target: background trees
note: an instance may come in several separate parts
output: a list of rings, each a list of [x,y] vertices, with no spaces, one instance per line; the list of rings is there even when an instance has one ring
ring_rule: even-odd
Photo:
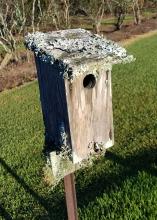
[[[115,19],[116,17],[116,21],[115,24],[116,30],[120,30],[121,28],[127,13],[130,7],[131,0],[112,0],[112,5],[114,13]]]
[[[0,11],[0,44],[3,48],[5,50],[6,54],[0,66],[0,70],[1,69],[4,67],[5,67],[12,57],[17,61],[18,60],[18,56],[16,51],[17,49],[17,38],[14,36],[19,35],[20,35],[24,29],[26,22],[26,18],[24,0],[18,1],[13,0],[15,1],[6,1],[5,4],[2,0],[0,3],[1,4]]]
[[[94,33],[100,33],[102,30],[102,24],[105,25],[106,19],[110,24],[112,19],[112,24],[117,28],[113,29],[116,31],[121,29],[125,20],[128,15],[131,17],[132,21],[135,25],[140,25],[144,14],[145,9],[149,14],[150,8],[157,12],[157,0],[4,0],[0,0],[0,51],[2,47],[5,52],[5,56],[0,66],[1,69],[8,63],[10,59],[18,60],[19,58],[17,51],[17,47],[22,37],[26,32],[30,31],[45,30],[43,31],[51,30],[55,30],[69,28],[74,28],[82,26],[87,29],[88,29],[87,23],[84,21],[86,20],[90,26]],[[84,15],[84,19],[82,19]]]
[[[93,0],[84,1],[84,7],[89,17],[91,18],[93,27],[93,32],[98,33],[96,34],[100,33],[100,29],[102,20],[104,16],[105,9],[106,3],[105,5],[105,0],[96,0],[98,1]]]
[[[134,16],[134,22],[137,26],[138,25],[141,23],[141,10],[143,6],[144,2],[144,0],[139,1],[141,0],[133,0],[132,3],[133,12]]]

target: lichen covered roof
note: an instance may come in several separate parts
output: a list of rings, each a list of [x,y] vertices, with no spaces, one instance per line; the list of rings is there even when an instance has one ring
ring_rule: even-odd
[[[61,62],[72,67],[86,62],[86,63],[95,60],[103,60],[104,64],[107,63],[113,64],[130,62],[134,59],[132,55],[128,55],[126,49],[123,48],[116,43],[112,41],[106,39],[98,35],[92,33],[83,29],[68,29],[70,30],[65,30],[49,32],[47,33],[37,32],[30,34],[29,32],[25,39],[25,43],[28,49],[32,50],[37,55],[45,62],[54,63],[56,60]]]

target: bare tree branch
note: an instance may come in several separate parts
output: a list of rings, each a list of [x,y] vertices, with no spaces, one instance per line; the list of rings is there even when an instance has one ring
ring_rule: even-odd
[[[98,11],[97,11],[95,16],[93,16],[94,23],[93,26],[94,32],[98,34],[100,33],[100,29],[102,20],[104,15],[105,9],[105,0],[101,0],[100,6],[98,7]]]
[[[9,2],[3,3],[1,0],[0,5],[0,44],[3,48],[6,53],[7,53],[5,57],[4,56],[5,61],[0,64],[3,64],[2,66],[0,65],[0,68],[9,62],[9,59],[13,58],[16,60],[18,60],[17,51],[17,45],[18,37],[17,39],[16,34],[19,35],[24,29],[26,21],[26,17],[24,4],[24,0],[15,0],[12,2],[7,1]],[[7,54],[11,54],[9,55],[7,57]]]
[[[35,31],[35,23],[34,25],[35,17],[35,8],[36,0],[33,0],[32,9],[32,29],[34,33]]]
[[[132,5],[134,16],[134,22],[137,26],[138,25],[141,23],[141,16],[140,5],[140,1],[138,0],[133,0]]]

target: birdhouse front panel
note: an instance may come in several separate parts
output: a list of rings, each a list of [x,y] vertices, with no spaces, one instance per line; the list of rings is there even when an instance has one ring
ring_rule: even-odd
[[[26,45],[30,50],[34,51],[37,69],[40,93],[40,97],[42,109],[45,128],[45,147],[53,173],[56,179],[59,179],[81,167],[85,162],[90,160],[85,160],[104,153],[107,148],[112,146],[114,142],[112,106],[112,94],[111,75],[112,65],[120,63],[125,63],[133,61],[133,56],[127,54],[126,50],[115,43],[93,34],[88,31],[81,29],[72,29],[45,33],[38,32],[26,35]]]
[[[113,128],[112,105],[112,101],[111,78],[111,71],[109,65],[105,66],[109,68],[102,68],[101,64],[93,62],[92,64],[89,64],[89,70],[84,73],[79,77],[71,83],[67,79],[65,83],[66,87],[66,94],[68,106],[69,121],[70,127],[71,138],[73,151],[73,162],[77,163],[86,158],[91,154],[96,153],[100,153],[105,149],[112,146],[114,142],[113,135]]]

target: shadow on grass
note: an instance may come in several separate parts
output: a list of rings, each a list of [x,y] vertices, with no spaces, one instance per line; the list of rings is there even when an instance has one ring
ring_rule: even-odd
[[[122,157],[112,152],[108,152],[106,156],[107,156],[107,159],[111,160],[123,166],[123,168],[126,168],[126,174],[129,176],[134,176],[135,173],[136,175],[138,171],[145,171],[148,173],[149,173],[154,176],[157,176],[157,170],[155,167],[154,169],[154,164],[156,167],[157,163],[157,147],[156,149],[154,148],[155,149],[151,149],[144,151],[142,151],[137,154],[136,154],[133,156],[129,156],[125,158]]]
[[[99,176],[92,182],[87,185],[86,186],[83,190],[78,190],[78,203],[80,208],[84,206],[88,205],[89,202],[94,200],[95,198],[100,196],[105,192],[107,193],[114,189],[116,190],[117,186],[120,186],[126,179],[137,176],[139,171],[144,171],[154,176],[157,176],[157,148],[155,148],[155,147],[148,150],[138,152],[137,154],[125,157],[119,155],[111,151],[107,151],[107,152],[103,161],[109,160],[113,163],[116,168],[117,164],[119,166],[118,171],[105,170],[104,172],[101,172]]]
[[[155,166],[157,165],[157,151],[155,147],[148,150],[146,150],[130,156],[124,157],[110,151],[107,152],[104,161],[109,160],[113,162],[115,166],[120,164],[120,168],[115,172],[111,172],[111,170],[106,170],[99,175],[82,189],[77,185],[77,192],[78,204],[79,208],[86,206],[89,202],[94,200],[96,196],[101,196],[104,191],[107,193],[112,189],[116,190],[116,186],[120,186],[123,182],[126,179],[137,175],[139,171],[145,171],[153,175],[157,176],[157,170]],[[18,176],[14,170],[8,166],[4,160],[0,158],[0,164],[4,167],[7,172],[11,174],[14,179],[24,188],[26,192],[33,196],[34,199],[45,209],[48,214],[43,216],[39,216],[34,219],[46,220],[53,219],[58,220],[62,219],[63,220],[67,218],[65,203],[63,196],[57,192],[52,192],[50,196],[46,199],[37,194],[24,180],[22,177]],[[10,215],[4,208],[0,206],[0,212],[3,217],[7,220],[12,219]]]
[[[4,209],[6,208],[2,208],[4,207],[0,204],[0,216],[4,218],[6,220],[12,220],[12,218],[10,214]]]
[[[62,219],[66,216],[66,211],[65,202],[61,195],[58,195],[60,194],[56,192],[52,193],[51,198],[46,199],[39,195],[27,184],[23,178],[18,175],[17,174],[1,157],[0,159],[0,165],[2,165],[5,170],[22,186],[25,190],[28,193],[45,209],[48,214],[46,217],[46,215],[42,216],[37,216],[39,217],[35,219],[42,219],[46,220],[51,219],[60,220],[61,218],[60,214],[61,215],[64,216]],[[12,219],[11,215],[2,207],[0,205],[0,216],[2,216],[7,220]]]

